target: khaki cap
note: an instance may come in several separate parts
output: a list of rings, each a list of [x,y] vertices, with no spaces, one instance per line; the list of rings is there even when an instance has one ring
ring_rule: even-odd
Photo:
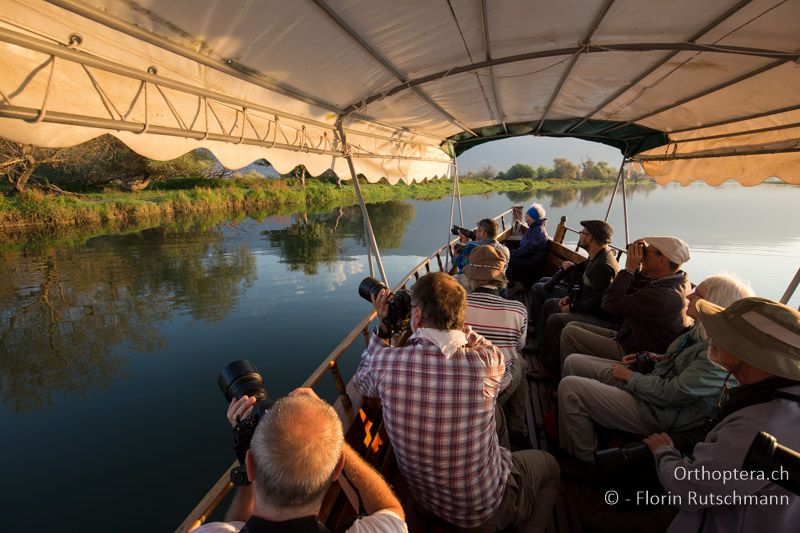
[[[800,312],[789,307],[760,297],[751,297],[738,300],[726,308],[721,307],[701,299],[696,304],[700,320],[714,343],[745,363],[776,376],[794,380],[800,380]]]
[[[473,249],[469,255],[469,264],[463,268],[463,273],[470,279],[481,281],[487,281],[494,280],[506,282],[507,281],[504,273],[506,262],[502,254],[495,247],[488,245],[482,245]]]

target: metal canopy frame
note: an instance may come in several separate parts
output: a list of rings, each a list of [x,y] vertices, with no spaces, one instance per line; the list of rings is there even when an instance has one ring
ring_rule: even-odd
[[[454,67],[416,78],[397,85],[387,91],[375,94],[352,104],[343,110],[345,114],[352,113],[373,102],[428,83],[447,77],[493,66],[522,62],[538,59],[568,56],[578,53],[597,54],[616,52],[634,52],[683,51],[706,52],[757,57],[780,60],[786,62],[800,61],[800,53],[747,47],[678,42],[679,43],[613,43],[598,45],[589,44],[556,49],[537,51],[498,58]]]
[[[600,133],[607,133],[638,122],[670,110],[692,101],[697,100],[726,88],[774,69],[790,61],[798,61],[795,59],[789,60],[778,60],[726,81],[683,98],[627,121]]]
[[[138,133],[147,133],[201,140],[208,140],[342,157],[343,151],[331,143],[336,134],[335,126],[237,98],[158,75],[154,68],[144,71],[119,64],[72,47],[63,46],[4,28],[0,28],[0,41],[29,50],[49,55],[50,75],[52,77],[56,59],[81,65],[91,81],[106,110],[108,117],[81,115],[47,109],[46,95],[41,108],[14,106],[4,97],[5,102],[0,107],[0,117],[37,122],[37,121]],[[133,109],[143,93],[145,104],[145,119],[143,123],[127,119],[128,113],[121,113],[103,90],[102,85],[92,74],[89,67],[140,82],[140,90],[124,108]],[[147,103],[148,88],[154,88],[172,111],[177,127],[150,124],[148,120]],[[191,121],[184,120],[172,107],[162,88],[166,88],[198,98],[198,113]],[[400,159],[422,161],[442,161],[431,158],[374,154],[357,145],[351,145],[353,158]],[[367,137],[439,149],[442,141],[437,138],[437,144],[410,140],[369,132],[356,132],[345,128],[344,132],[350,132]],[[236,120],[230,127],[224,126],[214,111],[214,105],[226,106],[236,111]],[[324,132],[315,139],[306,130],[306,125],[320,128]],[[209,117],[214,118],[219,126],[219,132],[209,131]],[[301,123],[300,128],[278,122],[280,117]],[[266,124],[266,131],[259,132],[253,120]],[[201,108],[205,109],[204,115],[199,112]],[[278,132],[284,141],[279,140]],[[288,137],[284,129],[289,130]]]
[[[354,40],[368,53],[393,75],[404,85],[408,83],[403,74],[386,58],[373,46],[369,43],[359,34],[337,13],[323,0],[312,0],[324,13],[330,17],[332,21]],[[472,132],[472,130],[461,121],[443,108],[438,104],[428,95],[423,91],[415,86],[409,86],[407,87],[451,123],[465,131]],[[345,115],[350,114],[352,105],[339,114]]]
[[[487,0],[481,0],[481,21],[484,39],[485,55],[487,62],[492,60],[488,22],[488,11]],[[509,132],[506,124],[505,117],[500,103],[496,80],[493,67],[491,65],[488,69],[495,103],[500,122],[503,126],[505,133]]]
[[[343,113],[342,109],[334,104],[323,99],[308,94],[285,83],[279,83],[256,71],[229,58],[219,59],[199,53],[128,22],[74,0],[44,0],[58,7],[150,44],[157,46],[175,54],[257,86],[333,112],[339,115]],[[349,117],[401,132],[409,132],[408,128],[380,121],[364,113],[348,113]],[[440,137],[420,132],[413,132],[417,135],[422,136],[441,142]]]
[[[596,107],[571,128],[566,132],[568,133],[581,126],[609,104],[627,92],[653,73],[665,65],[681,52],[675,51],[670,53],[643,72],[632,81],[617,91]],[[742,0],[689,38],[688,42],[694,43],[704,35],[738,12],[753,1],[751,0]]]
[[[569,60],[544,110],[540,121],[536,129],[536,135],[539,135],[546,120],[548,114],[560,94],[580,56],[580,52],[576,52]],[[584,46],[589,44],[592,37],[599,26],[609,11],[615,0],[606,0],[605,4],[603,5],[579,43],[578,46]]]

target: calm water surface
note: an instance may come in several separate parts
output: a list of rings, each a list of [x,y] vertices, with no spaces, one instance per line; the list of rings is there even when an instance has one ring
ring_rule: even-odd
[[[172,531],[233,459],[224,402],[214,382],[220,369],[233,358],[248,358],[260,366],[272,396],[282,395],[300,385],[370,306],[356,296],[356,285],[369,273],[360,215],[351,207],[320,215],[301,214],[206,227],[158,228],[127,235],[96,237],[82,244],[18,249],[0,253],[0,465],[4,480],[0,493],[0,532],[28,531],[40,519],[57,521],[49,529],[65,531]],[[698,183],[689,187],[645,185],[629,191],[630,238],[658,234],[678,234],[692,246],[692,260],[684,267],[695,282],[723,269],[749,281],[759,295],[778,300],[800,264],[800,188],[775,184],[750,188],[728,185],[715,189]],[[369,207],[389,279],[396,280],[447,239],[450,200],[378,203]],[[529,194],[495,194],[463,198],[466,226],[518,204],[540,201],[549,212],[551,233],[562,214],[576,227],[580,219],[604,217],[610,187]],[[620,199],[610,217],[617,230],[615,245],[625,243]],[[345,378],[351,375],[357,358],[357,348],[341,366]],[[336,393],[327,379],[318,391],[331,400]],[[800,294],[790,304],[800,306]]]

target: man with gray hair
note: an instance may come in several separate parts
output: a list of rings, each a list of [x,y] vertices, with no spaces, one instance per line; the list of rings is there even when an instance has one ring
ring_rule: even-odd
[[[239,488],[225,516],[226,522],[213,522],[197,528],[196,533],[262,533],[270,531],[326,531],[317,517],[324,497],[330,486],[343,473],[358,491],[367,515],[357,519],[347,531],[353,533],[392,532],[407,532],[403,510],[400,503],[380,474],[370,467],[344,440],[341,422],[335,411],[309,388],[301,388],[280,399],[264,414],[257,427],[246,455],[247,476],[251,484]],[[227,415],[232,426],[249,413],[255,402],[254,398],[244,396],[231,402]]]
[[[794,450],[800,449],[800,311],[756,296],[742,299],[725,308],[701,299],[696,305],[700,320],[710,336],[709,359],[730,373],[740,385],[727,394],[720,411],[704,441],[695,445],[691,456],[683,456],[666,433],[653,434],[644,441],[653,453],[659,480],[672,502],[680,510],[667,532],[767,531],[774,532],[796,531],[800,517],[800,498],[774,482],[792,480],[791,474],[782,466],[770,471],[759,471],[744,462],[754,438],[762,431],[774,436],[780,444]]]

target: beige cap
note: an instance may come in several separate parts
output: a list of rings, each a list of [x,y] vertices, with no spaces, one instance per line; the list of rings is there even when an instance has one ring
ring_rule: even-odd
[[[668,236],[652,236],[643,238],[648,244],[653,246],[671,261],[679,265],[683,264],[690,260],[690,252],[687,243],[680,238]]]
[[[697,302],[698,315],[713,342],[737,358],[752,366],[774,375],[794,380],[800,380],[800,312],[789,307],[760,297],[752,297],[739,300],[724,309],[703,299]]]
[[[469,264],[463,268],[463,273],[470,279],[481,281],[488,281],[492,280],[503,281],[507,281],[504,272],[506,264],[505,259],[498,249],[493,246],[487,245],[482,245],[473,249],[469,255]]]

